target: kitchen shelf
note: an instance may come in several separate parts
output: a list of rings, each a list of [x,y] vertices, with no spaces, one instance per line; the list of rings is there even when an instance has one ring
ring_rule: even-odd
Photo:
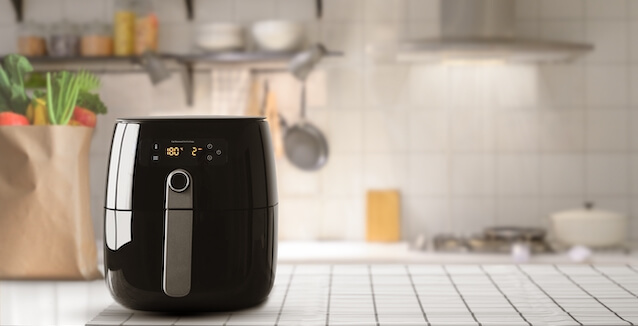
[[[24,13],[24,6],[23,4],[25,0],[10,0],[13,6],[16,16],[17,22],[22,22]],[[185,8],[186,6],[187,17],[189,21],[192,21],[194,17],[194,11],[195,9],[194,4],[194,0],[184,0]],[[315,0],[316,4],[316,14],[317,18],[321,18],[323,10],[323,0]]]
[[[192,64],[200,66],[221,66],[236,65],[254,67],[278,67],[283,68],[285,65],[297,52],[276,53],[266,52],[222,52],[220,53],[188,54],[158,54],[157,56],[164,64],[169,65]],[[48,71],[54,70],[97,69],[101,68],[106,71],[114,69],[142,69],[141,65],[143,61],[143,57],[139,56],[121,56],[87,57],[78,56],[76,57],[27,57],[37,71],[41,70]],[[342,52],[331,51],[326,56],[342,56]]]
[[[297,52],[280,53],[264,52],[225,52],[221,53],[183,54],[170,54],[166,53],[156,55],[169,71],[181,73],[186,95],[187,103],[190,107],[193,103],[193,76],[196,71],[207,72],[217,68],[226,67],[244,67],[256,72],[281,72],[286,71],[287,64]],[[98,74],[105,73],[111,74],[139,72],[145,72],[143,65],[143,57],[137,56],[127,56],[123,57],[113,56],[106,57],[28,57],[36,72],[48,72],[65,70],[70,71],[87,70]],[[329,51],[326,56],[331,57],[343,56],[343,52]]]

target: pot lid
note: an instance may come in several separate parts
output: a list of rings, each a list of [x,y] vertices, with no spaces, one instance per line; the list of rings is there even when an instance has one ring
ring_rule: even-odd
[[[575,209],[564,211],[558,212],[552,215],[553,218],[566,219],[586,219],[590,218],[601,219],[619,219],[626,218],[622,214],[606,210],[602,210],[595,208],[593,202],[586,202],[582,208]]]

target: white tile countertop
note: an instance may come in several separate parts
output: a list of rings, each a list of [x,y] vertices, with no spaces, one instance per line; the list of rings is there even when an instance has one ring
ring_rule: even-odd
[[[239,311],[191,316],[162,315],[129,310],[111,302],[103,281],[87,282],[0,282],[0,325],[128,325],[392,325],[510,325],[638,325],[638,265],[459,265],[412,264],[358,265],[330,265],[308,264],[304,265],[279,265],[274,287],[267,301],[256,307]]]
[[[403,242],[389,243],[350,242],[344,241],[322,242],[312,241],[304,242],[287,241],[279,243],[278,258],[279,263],[297,264],[314,263],[332,264],[337,263],[359,263],[363,264],[374,263],[386,264],[391,263],[405,264],[414,263],[443,264],[507,264],[515,262],[512,255],[506,254],[468,253],[445,253],[429,251],[421,251],[411,250],[408,243]],[[627,253],[621,250],[611,251],[594,251],[590,257],[583,263],[624,264],[638,264],[638,250],[634,249]],[[532,255],[526,263],[539,264],[562,264],[575,263],[566,252]],[[632,248],[638,247],[634,244],[628,244]]]
[[[113,303],[103,280],[88,282],[77,282],[63,281],[57,282],[37,281],[0,281],[0,325],[82,325]],[[279,243],[278,258],[280,266],[299,264],[397,264],[401,265],[420,264],[446,264],[450,265],[467,264],[510,264],[513,260],[509,254],[475,254],[423,252],[410,250],[407,243],[394,243],[390,244],[355,242],[295,242],[285,241]],[[613,253],[595,253],[587,263],[600,264],[638,265],[638,256],[635,250],[631,254]],[[529,264],[574,264],[565,253],[531,256]],[[282,266],[278,272],[280,276],[286,270]]]

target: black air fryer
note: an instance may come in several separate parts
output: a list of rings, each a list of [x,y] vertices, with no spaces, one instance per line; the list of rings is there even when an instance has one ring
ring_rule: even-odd
[[[105,217],[105,272],[107,285],[116,301],[130,309],[174,312],[231,310],[251,306],[265,300],[272,287],[276,270],[277,198],[274,160],[268,125],[263,118],[223,117],[189,117],[185,118],[155,118],[119,119],[116,125],[112,143],[107,185]]]

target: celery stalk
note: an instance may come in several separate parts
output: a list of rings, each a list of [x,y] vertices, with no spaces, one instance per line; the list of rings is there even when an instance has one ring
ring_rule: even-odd
[[[48,72],[46,75],[47,83],[47,100],[48,102],[46,106],[51,124],[55,125],[57,124],[57,120],[54,114],[54,108],[53,110],[54,103],[52,99],[52,92],[51,77],[51,73]]]

